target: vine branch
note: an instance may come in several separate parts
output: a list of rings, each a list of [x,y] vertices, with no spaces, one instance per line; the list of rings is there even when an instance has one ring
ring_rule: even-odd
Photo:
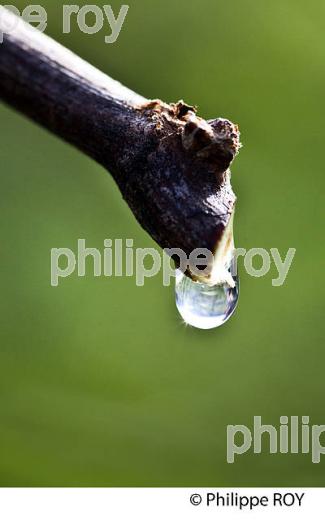
[[[14,15],[0,6],[0,29],[4,34],[4,40],[0,47],[0,97],[7,103],[65,140],[71,143],[105,167],[116,181],[124,198],[141,225],[162,248],[181,248],[188,256],[194,248],[204,247],[214,252],[234,209],[235,197],[231,187],[229,166],[240,146],[238,128],[228,120],[218,119],[207,121],[197,116],[196,108],[184,103],[167,104],[159,100],[149,101],[131,91],[98,70],[47,36],[20,20],[15,30],[7,33],[5,18],[13,20]]]

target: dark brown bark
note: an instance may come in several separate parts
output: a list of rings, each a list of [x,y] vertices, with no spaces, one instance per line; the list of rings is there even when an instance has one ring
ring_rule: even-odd
[[[239,147],[239,135],[237,127],[227,120],[219,119],[208,122],[198,117],[194,108],[182,102],[169,105],[159,101],[147,101],[100,72],[48,37],[20,21],[15,31],[4,35],[4,41],[0,46],[0,97],[6,102],[67,141],[71,143],[103,165],[112,175],[117,183],[123,196],[139,222],[161,247],[182,248],[188,255],[194,248],[205,247],[213,251],[218,242],[234,208],[235,197],[231,188],[229,166]]]

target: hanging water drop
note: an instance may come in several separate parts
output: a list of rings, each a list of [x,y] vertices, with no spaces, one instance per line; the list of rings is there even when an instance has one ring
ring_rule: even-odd
[[[193,281],[180,270],[176,270],[176,305],[185,323],[197,328],[204,329],[210,329],[218,327],[227,321],[233,313],[237,305],[239,294],[239,280],[238,275],[232,275],[233,282],[232,286],[225,282],[214,285]]]

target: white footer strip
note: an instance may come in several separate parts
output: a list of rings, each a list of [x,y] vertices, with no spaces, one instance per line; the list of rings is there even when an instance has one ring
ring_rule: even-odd
[[[109,520],[160,519],[169,520],[173,519],[182,520],[208,518],[226,519],[249,518],[255,519],[279,517],[305,519],[311,513],[313,519],[324,518],[325,508],[325,488],[177,488],[0,488],[0,518],[6,520],[74,520]]]

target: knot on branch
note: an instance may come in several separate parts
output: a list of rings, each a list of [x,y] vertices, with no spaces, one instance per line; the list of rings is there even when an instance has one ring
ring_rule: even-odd
[[[221,180],[223,180],[223,175],[228,169],[232,161],[238,152],[241,146],[238,126],[226,119],[220,118],[208,121],[202,118],[197,115],[197,108],[186,103],[182,100],[176,103],[167,104],[159,100],[152,100],[141,107],[145,112],[149,112],[157,130],[163,132],[167,135],[180,135],[183,149],[186,154],[186,159],[190,159],[192,165],[194,170],[199,170],[216,175]]]

